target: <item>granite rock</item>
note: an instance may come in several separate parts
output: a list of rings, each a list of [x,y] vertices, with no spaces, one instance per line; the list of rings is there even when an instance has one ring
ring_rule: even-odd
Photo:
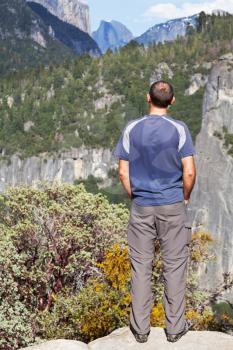
[[[52,341],[43,343],[43,344],[32,347],[25,348],[24,350],[92,350],[137,350],[141,349],[148,350],[153,350],[157,349],[162,350],[197,350],[217,350],[221,347],[221,350],[232,350],[233,346],[233,337],[223,333],[211,331],[190,331],[186,334],[178,341],[175,343],[169,343],[166,338],[165,333],[163,328],[151,327],[151,332],[148,338],[148,342],[141,344],[137,342],[128,327],[124,327],[117,329],[108,335],[104,337],[95,340],[87,344],[82,343],[77,341],[61,340]]]
[[[85,32],[89,34],[91,33],[90,19],[89,6],[82,1],[78,0],[55,0],[57,1],[51,0],[32,0],[46,8],[49,12],[63,21],[73,25]],[[26,1],[32,1],[28,0]]]
[[[196,146],[197,180],[190,203],[190,211],[193,221],[193,231],[204,230],[212,234],[214,241],[213,252],[216,257],[213,261],[202,265],[199,272],[200,278],[200,286],[208,289],[214,291],[220,288],[228,281],[228,285],[233,278],[233,167],[233,157],[227,153],[227,149],[224,145],[223,127],[225,126],[229,133],[233,133],[233,54],[223,55],[214,66],[209,77],[205,92],[203,104],[203,117],[201,130],[196,140]],[[233,288],[226,293],[227,300],[232,300],[233,294]]]
[[[104,182],[108,180],[108,173],[110,169],[116,169],[117,165],[116,159],[114,158],[110,149],[99,148],[93,149],[88,149],[84,147],[72,148],[69,150],[64,150],[53,155],[44,153],[37,156],[34,156],[22,159],[15,153],[9,160],[0,160],[0,191],[4,191],[9,186],[15,186],[23,184],[30,185],[36,184],[37,181],[46,180],[50,182],[57,181],[61,183],[74,183],[75,180],[80,179],[87,179],[89,175],[102,178]]]

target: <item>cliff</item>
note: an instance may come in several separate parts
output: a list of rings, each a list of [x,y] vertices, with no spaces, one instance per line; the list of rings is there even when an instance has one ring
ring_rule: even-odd
[[[112,333],[107,336],[95,340],[87,344],[78,341],[70,340],[58,340],[46,342],[30,347],[25,348],[24,350],[84,350],[129,350],[133,349],[135,350],[140,349],[155,350],[153,349],[166,350],[172,349],[179,350],[196,350],[197,348],[201,350],[217,350],[219,347],[222,350],[231,350],[233,346],[233,336],[222,333],[211,331],[190,331],[185,335],[176,343],[172,344],[167,341],[163,328],[151,327],[151,332],[148,338],[148,342],[145,344],[138,344],[128,327],[123,327],[113,331]]]
[[[196,158],[198,175],[190,206],[194,230],[201,229],[206,230],[212,234],[215,241],[213,252],[218,259],[205,266],[200,270],[200,282],[201,286],[214,290],[218,287],[224,284],[229,286],[223,294],[228,300],[233,300],[233,291],[230,287],[233,276],[233,183],[233,158],[231,153],[233,128],[233,54],[222,56],[213,68],[209,77],[204,97],[203,108],[203,118],[201,131],[197,137],[196,142],[196,148],[197,154]]]
[[[38,66],[38,64],[45,65],[55,63],[61,63],[70,58],[75,56],[73,52],[50,34],[50,29],[29,7],[24,0],[5,0],[0,3],[1,8],[0,17],[0,45],[1,49],[0,60],[0,76],[3,76],[21,69]]]
[[[91,34],[90,19],[89,10],[89,6],[81,1],[73,0],[36,0],[32,1],[41,5],[46,8],[49,12],[63,21],[73,25],[85,32]]]
[[[27,4],[42,20],[51,30],[52,37],[56,38],[58,40],[63,44],[71,49],[79,55],[86,53],[88,53],[93,56],[99,56],[101,53],[97,44],[88,33],[82,30],[77,27],[62,20],[52,14],[44,7],[38,3],[28,1]]]
[[[92,34],[93,39],[97,42],[102,52],[103,53],[104,53],[109,49],[113,50],[114,51],[118,48],[119,48],[125,45],[131,40],[133,39],[133,35],[128,29],[128,28],[121,23],[116,21],[106,22],[108,21],[101,21],[99,28],[94,32]]]
[[[101,148],[97,149],[87,149],[82,147],[77,149],[73,148],[68,151],[64,151],[52,157],[45,154],[24,159],[20,159],[16,154],[12,156],[9,161],[0,160],[0,191],[4,191],[7,186],[21,184],[29,184],[29,185],[38,180],[46,180],[51,181],[56,180],[62,182],[72,183],[77,179],[86,179],[90,174],[96,177],[100,177],[107,181],[108,175],[108,171],[115,168],[117,162],[113,158],[110,150]]]

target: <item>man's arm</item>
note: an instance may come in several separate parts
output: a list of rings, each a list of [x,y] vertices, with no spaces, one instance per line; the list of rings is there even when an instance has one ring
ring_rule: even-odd
[[[194,158],[193,156],[188,156],[183,158],[182,157],[183,175],[183,182],[184,198],[187,204],[188,200],[189,201],[191,194],[192,191],[194,187],[196,179],[196,168]]]
[[[128,194],[131,199],[132,196],[131,187],[129,173],[129,161],[119,159],[118,168],[118,175],[121,182],[125,190]]]

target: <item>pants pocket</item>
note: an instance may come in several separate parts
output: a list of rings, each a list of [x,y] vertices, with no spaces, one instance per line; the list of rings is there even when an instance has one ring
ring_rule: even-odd
[[[186,225],[185,224],[185,228],[187,240],[187,244],[190,244],[192,239],[192,228]]]
[[[191,221],[188,214],[187,210],[187,205],[185,205],[185,214],[184,223],[186,235],[188,245],[189,243],[190,245],[190,243],[192,239],[192,226]]]

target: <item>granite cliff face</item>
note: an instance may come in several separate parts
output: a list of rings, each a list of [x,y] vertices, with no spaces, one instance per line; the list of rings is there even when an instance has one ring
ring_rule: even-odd
[[[49,12],[63,21],[73,25],[85,32],[90,34],[91,32],[90,20],[89,7],[88,5],[79,0],[35,0],[33,1],[41,5],[46,8]]]
[[[128,28],[121,23],[117,21],[113,21],[109,22],[105,21],[101,21],[99,28],[94,32],[92,34],[93,39],[97,42],[102,52],[103,53],[104,53],[109,49],[113,50],[114,51],[119,48],[125,45],[131,40],[133,39],[133,35],[128,29]]]
[[[1,77],[18,70],[37,66],[38,64],[45,65],[56,63],[61,63],[67,59],[75,56],[71,50],[51,35],[50,29],[30,8],[24,0],[1,0],[0,5],[0,46],[1,50],[0,57],[0,75]]]
[[[205,93],[203,105],[203,119],[201,131],[196,140],[198,179],[191,199],[190,206],[194,229],[202,229],[206,230],[212,234],[215,241],[214,252],[217,256],[217,260],[209,263],[200,270],[201,286],[214,290],[225,283],[230,285],[230,282],[233,278],[233,172],[233,157],[229,153],[224,141],[226,130],[229,135],[233,134],[233,54],[222,56],[213,68],[209,77]],[[223,295],[229,300],[233,301],[233,290],[229,288]]]
[[[112,155],[110,150],[101,148],[99,149],[73,148],[70,150],[61,152],[61,153],[54,156],[42,154],[39,156],[35,156],[22,160],[16,155],[12,156],[9,161],[0,160],[0,191],[4,192],[7,186],[25,184],[31,185],[38,180],[47,180],[51,182],[55,180],[59,182],[73,183],[77,179],[85,179],[90,175],[103,178],[106,185],[109,185],[108,170],[116,168],[116,162]]]
[[[101,52],[97,44],[91,37],[88,33],[80,29],[74,25],[68,23],[60,19],[52,14],[43,6],[38,3],[29,1],[27,3],[30,8],[39,16],[46,25],[50,28],[52,37],[56,38],[58,40],[63,44],[73,50],[76,54],[80,55],[84,53],[88,53],[93,56],[100,56]]]

